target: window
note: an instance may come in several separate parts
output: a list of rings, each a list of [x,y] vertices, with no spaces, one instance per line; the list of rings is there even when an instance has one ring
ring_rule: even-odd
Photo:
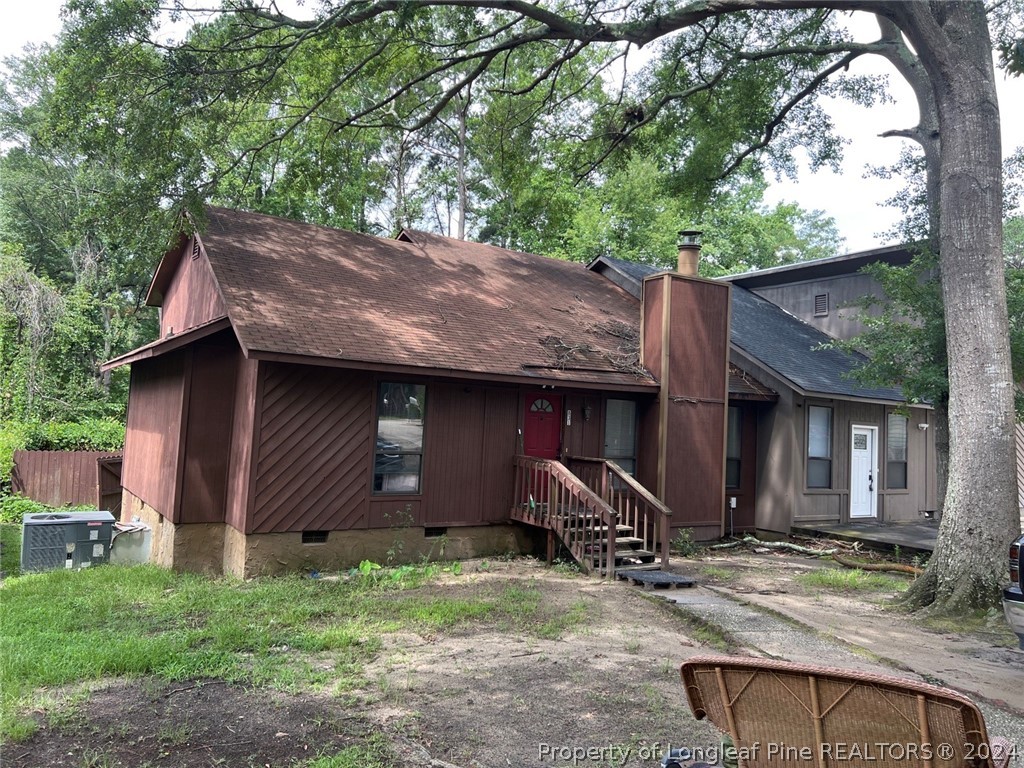
[[[831,452],[832,442],[832,409],[828,407],[814,406],[808,406],[807,462],[807,488],[832,488],[831,476],[832,462]]]
[[[373,492],[378,493],[419,494],[422,468],[423,433],[425,398],[425,385],[404,383],[381,383],[378,391],[376,444],[375,451]]]
[[[612,460],[630,474],[635,476],[636,416],[636,402],[629,400],[609,399],[606,404],[604,457]]]
[[[741,410],[737,407],[731,405],[728,409],[728,417],[726,443],[726,463],[725,482],[726,488],[736,488],[740,487],[741,447]]]
[[[829,312],[829,294],[827,293],[814,295],[814,316],[817,317],[828,316]]]
[[[908,418],[891,412],[887,418],[886,449],[886,487],[892,489],[908,489],[907,458]]]

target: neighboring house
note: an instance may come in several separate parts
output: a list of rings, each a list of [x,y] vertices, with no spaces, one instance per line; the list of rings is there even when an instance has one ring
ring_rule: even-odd
[[[581,265],[408,230],[391,240],[225,209],[209,209],[205,231],[182,240],[163,257],[146,301],[161,308],[160,339],[106,364],[132,366],[124,465],[122,517],[141,519],[154,527],[153,558],[171,567],[241,575],[303,567],[339,567],[393,554],[406,561],[429,553],[454,557],[527,550],[558,537],[586,565],[651,563],[679,528],[705,539],[721,536],[727,523],[723,483],[736,462],[726,459],[727,400],[749,405],[777,395],[728,365],[730,285],[669,272],[645,278],[643,300]]]
[[[864,295],[882,295],[876,281],[858,272],[867,263],[882,260],[892,264],[909,264],[910,255],[905,248],[888,248],[723,278],[733,285],[730,359],[733,379],[739,377],[776,396],[742,400],[735,385],[730,386],[726,484],[727,499],[734,499],[733,524],[736,530],[758,529],[779,532],[820,523],[895,522],[923,519],[937,509],[933,414],[928,406],[907,407],[900,389],[859,386],[850,376],[859,356],[820,347],[834,337],[849,338],[862,329],[855,311],[844,307]],[[643,284],[657,269],[602,256],[588,266],[640,298]]]

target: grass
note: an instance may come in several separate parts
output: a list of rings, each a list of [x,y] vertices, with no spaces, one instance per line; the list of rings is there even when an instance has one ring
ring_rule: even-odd
[[[717,581],[726,581],[732,579],[734,574],[731,570],[724,568],[713,566],[706,566],[701,568],[701,573],[708,578]]]
[[[389,744],[380,735],[376,735],[362,745],[351,746],[332,754],[322,754],[310,760],[295,764],[296,768],[385,768],[392,765],[394,756]]]
[[[533,583],[485,586],[458,597],[432,591],[429,583],[442,569],[434,564],[419,568],[385,569],[344,581],[312,580],[296,576],[245,582],[174,573],[152,566],[107,566],[75,572],[60,570],[8,579],[3,585],[0,612],[0,736],[14,740],[28,738],[34,727],[20,713],[38,703],[37,691],[107,677],[153,676],[165,680],[213,678],[267,685],[290,691],[330,687],[337,692],[364,686],[363,667],[382,647],[382,636],[401,630],[432,633],[483,620],[542,638],[553,638],[586,620],[586,605],[582,602],[565,612],[543,603],[541,591]]]
[[[20,572],[21,532],[22,525],[3,523],[0,527],[0,541],[2,552],[0,556],[0,571],[7,576],[17,576]]]
[[[840,569],[824,568],[800,574],[795,578],[799,583],[807,587],[819,588],[834,591],[903,592],[909,587],[910,581],[906,578],[889,574],[869,572],[858,569]]]

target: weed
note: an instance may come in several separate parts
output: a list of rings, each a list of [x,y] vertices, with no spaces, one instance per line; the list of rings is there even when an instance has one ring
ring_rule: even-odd
[[[733,572],[727,569],[714,566],[706,566],[701,569],[701,573],[710,579],[718,581],[725,581],[729,580],[734,576]]]
[[[573,560],[564,560],[560,558],[556,558],[552,564],[552,570],[561,575],[579,575],[581,571],[579,564]]]
[[[382,735],[375,735],[368,740],[366,744],[348,747],[332,754],[322,753],[311,760],[296,764],[302,768],[384,768],[391,765],[394,757],[391,746]]]
[[[694,557],[700,549],[698,544],[692,540],[692,528],[682,528],[677,533],[670,545],[671,550],[676,554],[688,558]]]
[[[631,641],[626,644],[625,647],[626,652],[634,655],[639,654],[641,648],[641,644],[636,641]]]
[[[83,754],[82,760],[80,764],[82,768],[113,768],[117,765],[117,761],[108,752],[86,749]]]
[[[907,579],[893,575],[867,572],[859,569],[833,569],[828,568],[814,570],[797,576],[796,580],[805,586],[838,591],[900,592],[908,589],[909,583]]]
[[[162,723],[156,734],[157,739],[162,745],[179,746],[187,743],[192,736],[193,729],[186,718],[179,722],[170,722]]]

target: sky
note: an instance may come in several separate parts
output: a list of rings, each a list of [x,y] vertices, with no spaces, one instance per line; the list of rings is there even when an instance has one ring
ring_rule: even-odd
[[[887,63],[877,56],[864,56],[853,63],[851,73],[883,75],[890,71],[890,93],[895,103],[866,108],[835,100],[828,109],[839,131],[848,141],[842,166],[838,174],[826,169],[811,174],[804,164],[796,180],[772,181],[766,196],[768,202],[795,201],[807,210],[821,209],[835,219],[848,251],[865,250],[889,243],[882,235],[898,221],[899,212],[881,204],[901,188],[899,182],[864,177],[867,164],[884,165],[896,162],[904,139],[878,137],[883,131],[912,127],[917,121],[917,106],[910,89]],[[51,41],[60,30],[59,12],[62,0],[33,0],[27,3],[16,0],[0,0],[4,6],[0,28],[0,59],[19,53],[26,44]],[[1003,152],[1006,157],[1024,143],[1024,77],[1009,78],[997,70],[997,84],[1000,102]],[[865,14],[853,14],[850,24],[857,36],[867,40],[877,36],[877,26]]]

